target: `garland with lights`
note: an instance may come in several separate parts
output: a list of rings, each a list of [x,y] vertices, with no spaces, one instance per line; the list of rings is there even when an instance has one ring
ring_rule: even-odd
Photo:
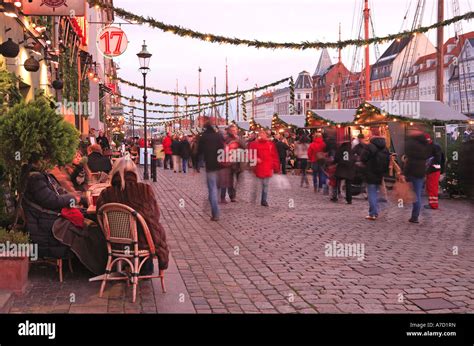
[[[253,131],[254,132],[259,131],[265,129],[265,128],[256,122],[255,121],[252,117],[249,122],[249,131]]]
[[[278,113],[274,113],[273,117],[272,118],[272,122],[271,127],[273,130],[286,129],[292,128],[293,126],[288,124],[288,123],[279,118]],[[296,129],[296,126],[295,127]]]
[[[107,4],[99,0],[89,0],[90,4],[105,9],[113,10],[115,14],[131,22],[142,24],[147,24],[151,27],[183,37],[187,37],[197,39],[208,42],[223,44],[242,45],[255,48],[278,49],[299,49],[297,50],[330,48],[339,49],[349,46],[363,46],[376,43],[382,43],[396,39],[401,39],[415,34],[428,32],[430,30],[450,25],[463,20],[469,20],[474,18],[474,12],[470,12],[427,26],[422,26],[418,28],[380,37],[374,37],[367,40],[363,39],[352,39],[334,42],[306,41],[298,43],[290,42],[280,42],[264,41],[234,38],[195,31],[191,29],[175,25],[166,24],[153,18],[140,16],[130,12],[122,8],[116,7],[111,4]]]
[[[147,86],[147,91],[152,91],[152,92],[181,97],[213,97],[211,98],[218,97],[224,97],[228,98],[232,96],[238,96],[247,93],[255,92],[270,88],[276,86],[289,80],[292,77],[288,77],[280,80],[263,86],[241,91],[237,91],[230,93],[217,94],[209,95],[201,94],[183,93],[171,91],[162,90],[155,88]],[[143,86],[126,80],[119,77],[113,79],[115,79],[124,84],[143,90],[144,88]]]
[[[213,103],[206,107],[201,108],[201,111],[213,108],[219,106],[224,105],[227,101],[223,101],[219,103]],[[147,109],[147,112],[165,114],[173,114],[177,112],[173,111],[170,111]],[[139,107],[128,105],[129,104],[120,103],[120,105],[127,107],[132,109],[141,110],[143,111],[144,109]],[[199,112],[199,109],[194,108],[192,109],[188,109],[187,112],[191,111],[192,112],[196,111],[196,113],[188,113],[188,115],[190,115],[195,114]]]
[[[186,107],[199,107],[199,104],[196,104],[181,105],[175,106],[177,105],[166,104],[156,103],[147,101],[146,105],[161,107],[167,108]],[[241,95],[234,95],[234,96],[214,101],[203,103],[200,104],[201,106],[214,105],[217,103],[229,101],[239,97]],[[137,99],[123,95],[115,95],[118,97],[123,98],[129,101],[132,101],[143,104],[143,100],[141,99]],[[185,99],[188,97],[184,97]]]
[[[442,120],[437,120],[422,118],[415,118],[396,115],[388,113],[373,105],[367,102],[364,102],[358,107],[353,124],[357,125],[361,123],[360,119],[363,113],[367,114],[378,114],[386,118],[386,121],[391,121],[398,122],[396,121],[407,122],[411,125],[418,124],[427,124],[431,126],[442,125],[453,123],[468,122],[468,118],[464,121],[456,120],[450,120],[446,121]]]

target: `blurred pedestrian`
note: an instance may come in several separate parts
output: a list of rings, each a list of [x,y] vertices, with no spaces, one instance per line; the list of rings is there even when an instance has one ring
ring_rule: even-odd
[[[419,223],[419,218],[422,202],[422,195],[424,180],[426,172],[426,163],[431,153],[429,144],[426,137],[422,131],[418,130],[414,130],[406,142],[405,150],[406,160],[404,170],[404,174],[406,177],[408,182],[410,182],[416,195],[416,200],[413,204],[412,213],[409,222],[414,223]]]
[[[167,170],[168,168],[173,169],[172,156],[172,151],[171,147],[172,141],[171,133],[167,131],[166,137],[164,138],[162,143],[165,156],[164,161],[164,169]]]
[[[326,176],[324,172],[324,166],[326,162],[327,155],[325,151],[326,149],[326,144],[323,139],[321,133],[316,133],[314,137],[313,143],[311,143],[308,149],[308,159],[311,164],[313,179],[314,193],[324,188],[324,193],[328,195],[328,188],[326,182]]]
[[[281,134],[275,137],[276,141],[275,142],[279,157],[279,159],[281,167],[281,171],[283,175],[286,175],[287,161],[287,157],[288,151],[290,148],[285,138],[284,138]]]
[[[269,182],[274,173],[280,173],[280,162],[278,153],[275,145],[268,137],[268,135],[265,130],[259,130],[257,139],[249,145],[249,150],[255,150],[257,155],[257,163],[253,170],[256,177],[260,182],[262,187],[261,204],[263,206],[268,207],[268,196]]]
[[[202,155],[204,159],[206,170],[206,176],[209,198],[212,214],[211,221],[218,221],[220,214],[218,203],[218,191],[217,182],[218,172],[220,168],[220,165],[218,161],[218,157],[219,151],[224,149],[224,144],[220,135],[214,129],[210,122],[207,122],[204,127],[204,132],[201,136],[198,146],[198,155]]]
[[[426,209],[439,209],[439,202],[438,198],[439,192],[439,184],[440,176],[444,171],[445,161],[445,157],[440,145],[434,142],[429,134],[424,134],[430,147],[430,156],[427,161],[426,166],[426,188],[428,196],[429,201],[428,205],[423,206]]]
[[[384,137],[372,137],[369,144],[362,153],[361,160],[366,166],[366,170],[365,175],[367,184],[369,207],[369,215],[365,218],[372,221],[377,219],[379,215],[378,202],[378,194],[384,177],[389,171],[390,154],[386,146],[386,141]]]
[[[309,145],[307,137],[302,135],[296,143],[295,146],[295,153],[297,160],[297,167],[301,172],[301,180],[300,185],[302,188],[304,183],[307,188],[310,186],[306,172],[308,163],[308,151]]]
[[[182,167],[181,150],[181,146],[178,135],[176,133],[173,137],[171,145],[172,157],[172,158],[174,173],[178,173],[177,172],[181,173]]]
[[[336,178],[336,188],[331,200],[337,203],[339,193],[343,179],[345,183],[345,198],[347,204],[352,204],[352,183],[355,177],[355,158],[351,148],[351,142],[347,141],[347,142],[342,143],[336,152],[334,161],[337,166],[335,174]]]
[[[188,163],[189,165],[189,159],[191,156],[191,147],[187,136],[182,136],[180,139],[180,157],[181,155],[183,173],[187,173]]]

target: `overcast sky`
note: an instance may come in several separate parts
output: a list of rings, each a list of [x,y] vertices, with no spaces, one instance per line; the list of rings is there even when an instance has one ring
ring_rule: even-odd
[[[140,15],[149,16],[166,23],[178,25],[198,31],[242,38],[277,41],[337,41],[339,22],[342,28],[342,39],[358,38],[363,0],[141,0],[114,0],[114,5]],[[198,93],[198,67],[202,67],[201,80],[201,92],[205,93],[212,88],[214,77],[217,77],[217,92],[225,93],[225,62],[227,57],[229,72],[229,91],[247,89],[256,85],[263,85],[292,75],[295,79],[299,72],[306,70],[313,74],[321,52],[317,50],[298,51],[294,50],[276,50],[258,49],[241,46],[222,45],[181,37],[142,25],[123,25],[130,42],[126,52],[116,60],[121,67],[119,77],[141,84],[136,54],[141,48],[142,40],[145,39],[152,54],[148,84],[161,89],[174,90],[178,79],[179,91],[184,92],[185,85],[190,93]],[[376,36],[382,36],[410,28],[413,24],[414,12],[418,0],[370,0],[370,4]],[[354,47],[342,51],[343,62],[349,68],[360,69],[362,54],[354,54]],[[426,26],[436,21],[436,0],[427,0],[422,23]],[[149,101],[173,104],[173,97],[150,93]],[[142,91],[121,84],[122,93],[127,96],[142,97]],[[459,0],[461,14],[474,10],[474,0]],[[445,18],[453,17],[452,0],[446,0]],[[474,21],[462,23],[463,32],[474,31],[474,26]],[[454,35],[454,27],[448,27],[445,32],[446,38]],[[332,60],[337,62],[337,50],[330,50]],[[429,36],[435,45],[435,31],[430,31]],[[372,63],[376,57],[376,51],[372,46],[371,51]],[[379,46],[379,54],[383,53],[386,46]],[[236,107],[234,101],[231,106],[232,114]],[[196,99],[190,99],[188,103],[197,103]],[[408,10],[407,20],[403,19]],[[359,67],[353,64],[359,61]]]

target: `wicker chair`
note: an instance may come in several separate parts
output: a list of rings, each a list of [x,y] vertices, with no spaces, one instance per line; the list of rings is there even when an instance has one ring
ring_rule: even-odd
[[[150,231],[143,217],[133,209],[125,205],[117,203],[109,203],[102,206],[97,213],[99,223],[107,240],[108,258],[105,275],[102,281],[99,297],[102,297],[107,281],[116,280],[130,280],[133,286],[133,302],[136,301],[137,286],[140,279],[160,278],[163,292],[166,292],[164,280],[164,272],[160,270],[158,275],[152,275],[140,276],[139,272],[146,260],[155,255],[155,246],[151,236]],[[131,278],[127,277],[114,277],[110,275],[115,264],[120,264],[123,262],[127,263],[131,269]],[[138,223],[141,225],[147,242],[148,249],[140,249],[138,245]]]

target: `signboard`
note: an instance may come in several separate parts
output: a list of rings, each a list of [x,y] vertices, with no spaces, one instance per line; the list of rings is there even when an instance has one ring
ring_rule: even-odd
[[[139,163],[140,165],[144,165],[145,153],[145,148],[140,148],[140,152]],[[153,153],[153,148],[148,147],[147,150],[148,155],[146,156],[148,157],[147,162],[150,166],[151,160],[151,156]]]
[[[86,12],[86,1],[82,0],[22,0],[22,12],[28,16],[32,15],[39,16],[67,16],[71,17],[80,16],[85,16]]]
[[[128,40],[126,35],[124,31],[118,27],[111,26],[103,28],[98,34],[97,37],[97,45],[98,49],[105,57],[112,58],[119,56],[125,52],[128,46]]]
[[[123,113],[123,107],[111,107],[111,115],[113,116],[122,115]]]

